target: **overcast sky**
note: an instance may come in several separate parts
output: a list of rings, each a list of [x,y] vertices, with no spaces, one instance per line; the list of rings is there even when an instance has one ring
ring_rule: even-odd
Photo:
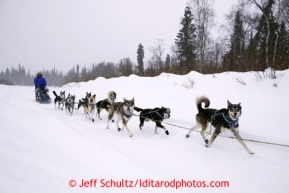
[[[83,66],[90,67],[92,63],[107,62],[111,62],[118,63],[120,59],[128,57],[136,64],[137,48],[140,43],[144,46],[145,52],[145,61],[149,59],[151,55],[148,48],[154,45],[155,39],[163,39],[165,44],[165,55],[170,53],[170,48],[173,44],[180,27],[180,20],[183,15],[187,0],[0,0],[0,71],[12,67],[18,67],[19,63],[32,73],[44,68],[50,70],[55,66],[57,70],[63,71],[65,73],[74,66],[78,65]],[[215,0],[216,21],[220,23],[225,13],[228,13],[232,4],[238,0]]]

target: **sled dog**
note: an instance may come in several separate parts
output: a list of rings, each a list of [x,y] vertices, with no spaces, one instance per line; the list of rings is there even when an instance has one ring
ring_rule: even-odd
[[[56,92],[54,90],[53,93],[55,96],[54,102],[55,106],[55,110],[56,109],[56,105],[58,102],[58,108],[62,108],[60,109],[63,110],[65,101],[65,91],[61,92],[63,91],[60,91],[60,95],[58,96]]]
[[[65,102],[66,114],[68,111],[71,116],[72,116],[72,115],[74,111],[75,97],[75,95],[70,95],[70,92],[67,98],[66,98]]]
[[[112,118],[114,114],[117,115],[117,119],[116,123],[118,130],[118,131],[126,129],[130,137],[132,137],[133,136],[129,129],[127,125],[128,122],[131,118],[133,113],[134,107],[134,97],[132,100],[128,100],[124,98],[124,102],[117,102],[112,105],[109,111],[107,125],[107,129],[109,129],[109,123]],[[123,125],[122,129],[120,129],[119,124],[119,123],[121,120]]]
[[[235,137],[243,147],[249,154],[254,154],[246,145],[239,134],[239,125],[238,121],[240,116],[241,116],[241,103],[237,104],[233,104],[229,101],[227,101],[227,108],[219,109],[221,110],[212,109],[208,108],[210,104],[210,100],[206,97],[201,97],[196,99],[196,103],[198,111],[198,114],[196,114],[196,125],[190,129],[190,130],[186,136],[188,138],[193,130],[195,130],[201,127],[202,127],[202,129],[201,134],[205,142],[207,147],[211,146],[218,135],[222,132],[224,132],[228,130],[231,130]],[[210,139],[210,141],[205,137],[204,133],[207,127],[208,123],[210,123],[214,126],[215,130]],[[202,104],[204,101],[206,109],[202,109]]]
[[[93,123],[94,121],[94,120],[93,116],[95,112],[96,108],[96,94],[93,95],[88,98],[88,104],[86,114],[86,118],[88,118],[92,120]]]
[[[108,98],[97,102],[96,104],[97,108],[97,115],[100,120],[102,120],[102,118],[100,116],[100,111],[101,113],[102,109],[105,109],[108,113],[110,108],[115,102],[116,98],[116,96],[117,94],[113,91],[109,91],[107,97]]]
[[[164,119],[169,119],[170,117],[170,112],[171,112],[169,108],[161,107],[162,108],[147,109],[143,109],[136,107],[134,107],[134,110],[138,111],[136,112],[141,112],[139,116],[140,122],[139,129],[140,127],[141,131],[144,124],[144,121],[150,121],[150,120],[156,123],[155,130],[155,134],[159,134],[157,133],[157,129],[158,127],[164,129],[165,132],[168,136],[169,134],[169,133],[167,129],[161,124]]]
[[[84,109],[84,114],[87,114],[88,106],[88,98],[92,97],[91,96],[91,92],[88,93],[87,91],[86,94],[85,98],[80,99],[78,104],[77,111],[78,113],[79,108],[82,106]]]

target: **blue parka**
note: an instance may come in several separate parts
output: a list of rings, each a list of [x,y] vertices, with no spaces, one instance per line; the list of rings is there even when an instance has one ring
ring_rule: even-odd
[[[35,78],[34,79],[35,89],[39,88],[39,89],[43,90],[41,89],[45,89],[46,85],[46,81],[45,78],[44,78],[40,75],[39,75]]]

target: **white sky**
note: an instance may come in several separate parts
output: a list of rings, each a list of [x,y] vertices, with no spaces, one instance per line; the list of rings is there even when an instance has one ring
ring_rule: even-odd
[[[163,39],[165,44],[165,55],[170,53],[170,48],[173,44],[180,27],[180,20],[183,15],[187,0],[0,0],[0,71],[12,67],[18,67],[19,63],[32,73],[44,68],[50,70],[55,66],[57,70],[61,70],[65,73],[70,69],[77,64],[83,66],[90,67],[92,63],[107,62],[112,62],[117,63],[120,59],[128,57],[136,64],[137,48],[140,42],[144,46],[145,52],[145,60],[149,59],[151,55],[148,48],[154,45],[155,39]],[[215,0],[216,20],[220,23],[224,15],[237,0]]]

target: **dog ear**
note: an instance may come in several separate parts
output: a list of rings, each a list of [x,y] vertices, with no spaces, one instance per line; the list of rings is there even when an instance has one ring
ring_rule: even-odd
[[[124,98],[124,102],[127,101],[124,97],[123,100]]]
[[[229,108],[232,104],[228,99],[227,102]]]
[[[132,99],[132,100],[134,104],[134,96]]]

